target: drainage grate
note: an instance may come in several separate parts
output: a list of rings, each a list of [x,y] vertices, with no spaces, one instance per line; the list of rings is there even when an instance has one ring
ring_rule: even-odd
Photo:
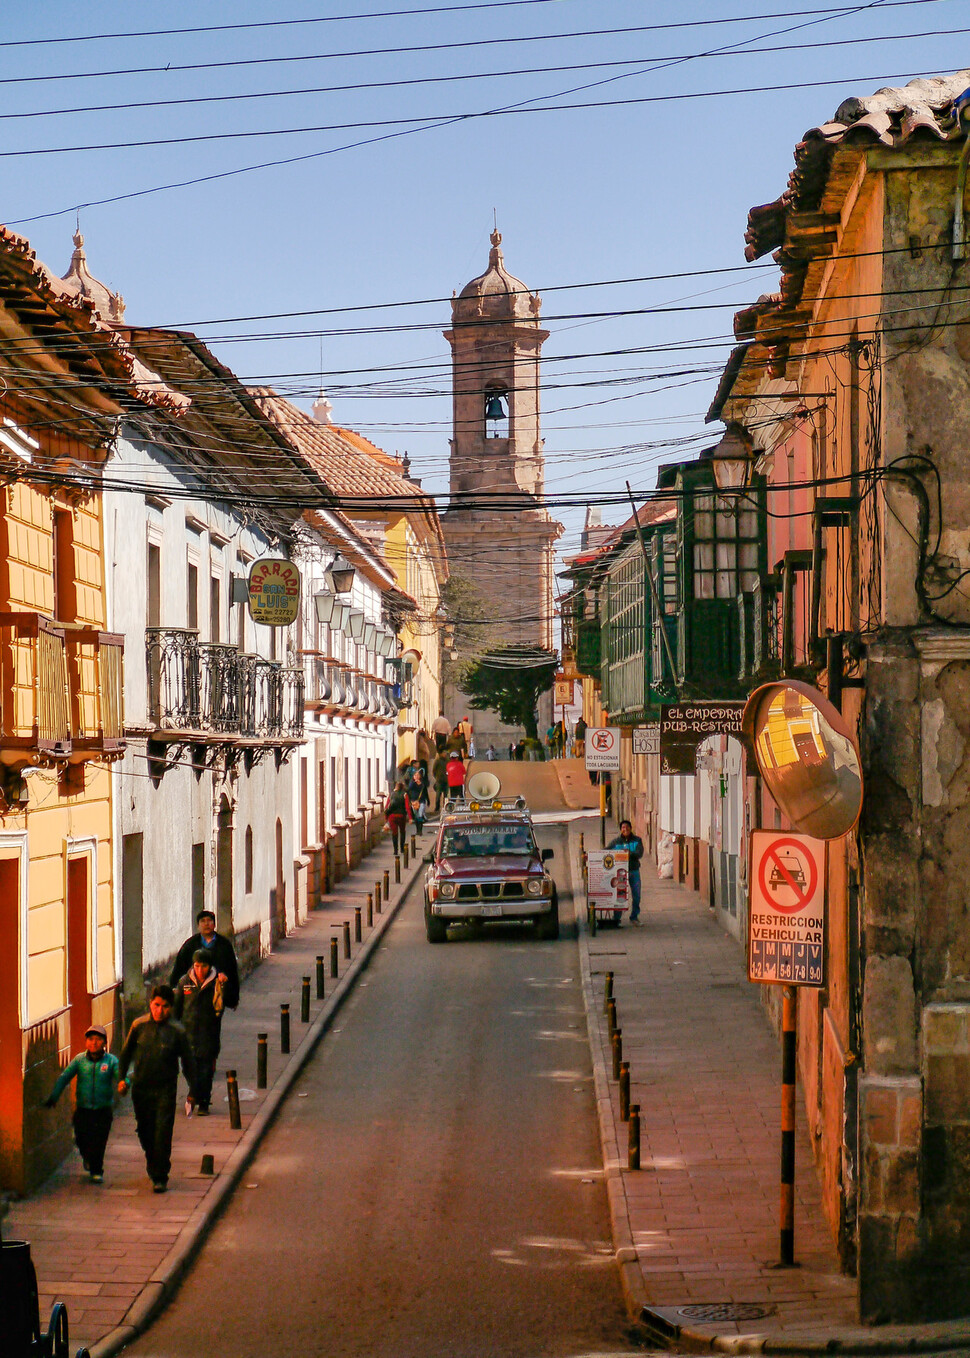
[[[724,1321],[736,1322],[751,1321],[765,1318],[772,1313],[763,1306],[754,1304],[719,1303],[721,1304],[702,1304],[690,1305],[678,1308],[678,1313],[682,1318],[709,1323]]]

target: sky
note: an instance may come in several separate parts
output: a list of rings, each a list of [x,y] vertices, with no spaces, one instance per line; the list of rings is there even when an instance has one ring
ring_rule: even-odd
[[[270,385],[306,408],[322,387],[338,424],[357,429],[390,452],[407,453],[426,490],[445,492],[450,424],[449,298],[487,266],[490,230],[497,219],[508,269],[541,295],[546,341],[542,399],[547,494],[575,502],[551,510],[564,523],[561,553],[576,552],[586,506],[631,484],[641,497],[653,488],[658,464],[695,455],[722,430],[703,422],[731,343],[732,312],[774,287],[778,270],[769,259],[745,265],[743,236],[748,208],[775,199],[785,188],[795,145],[806,130],[828,120],[846,97],[970,65],[970,0],[891,0],[862,6],[815,0],[689,0],[675,7],[650,0],[316,0],[196,0],[153,5],[37,1],[5,8],[0,57],[0,220],[24,235],[55,274],[66,272],[79,220],[92,273],[124,296],[130,323],[193,329],[243,380]],[[623,506],[603,505],[604,522],[622,521]]]

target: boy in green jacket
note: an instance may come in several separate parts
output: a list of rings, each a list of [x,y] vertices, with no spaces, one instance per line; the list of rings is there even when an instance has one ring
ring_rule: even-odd
[[[53,1108],[62,1092],[72,1080],[76,1078],[76,1102],[73,1117],[74,1138],[84,1166],[94,1183],[102,1183],[105,1150],[112,1123],[114,1091],[118,1077],[119,1063],[115,1056],[107,1052],[107,1036],[105,1028],[99,1025],[91,1025],[85,1035],[85,1051],[73,1059],[60,1075],[50,1095],[44,1102],[44,1107]]]

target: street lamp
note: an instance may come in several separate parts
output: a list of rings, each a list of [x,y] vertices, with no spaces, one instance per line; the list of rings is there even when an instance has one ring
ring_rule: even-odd
[[[359,610],[351,610],[348,617],[345,622],[345,630],[352,640],[360,642],[363,638],[366,622],[365,616],[363,612]]]
[[[755,459],[751,438],[747,431],[738,422],[731,422],[717,445],[703,453],[701,457],[710,462],[715,484],[720,491],[735,491],[747,488]]]
[[[328,591],[322,591],[312,596],[319,624],[331,624],[335,607],[341,607],[337,604],[336,595]]]
[[[325,577],[328,583],[337,594],[345,594],[350,592],[355,576],[355,569],[343,556],[338,554],[325,572]]]
[[[363,636],[363,642],[366,650],[373,651],[375,648],[377,636],[377,627],[372,621],[365,624]]]

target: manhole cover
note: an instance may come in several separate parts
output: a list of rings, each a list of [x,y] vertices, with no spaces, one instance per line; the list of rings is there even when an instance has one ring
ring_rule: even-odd
[[[708,1323],[724,1321],[738,1322],[762,1319],[769,1315],[770,1311],[764,1307],[756,1304],[741,1304],[723,1303],[721,1304],[700,1304],[684,1306],[678,1309],[678,1314],[682,1317]]]

